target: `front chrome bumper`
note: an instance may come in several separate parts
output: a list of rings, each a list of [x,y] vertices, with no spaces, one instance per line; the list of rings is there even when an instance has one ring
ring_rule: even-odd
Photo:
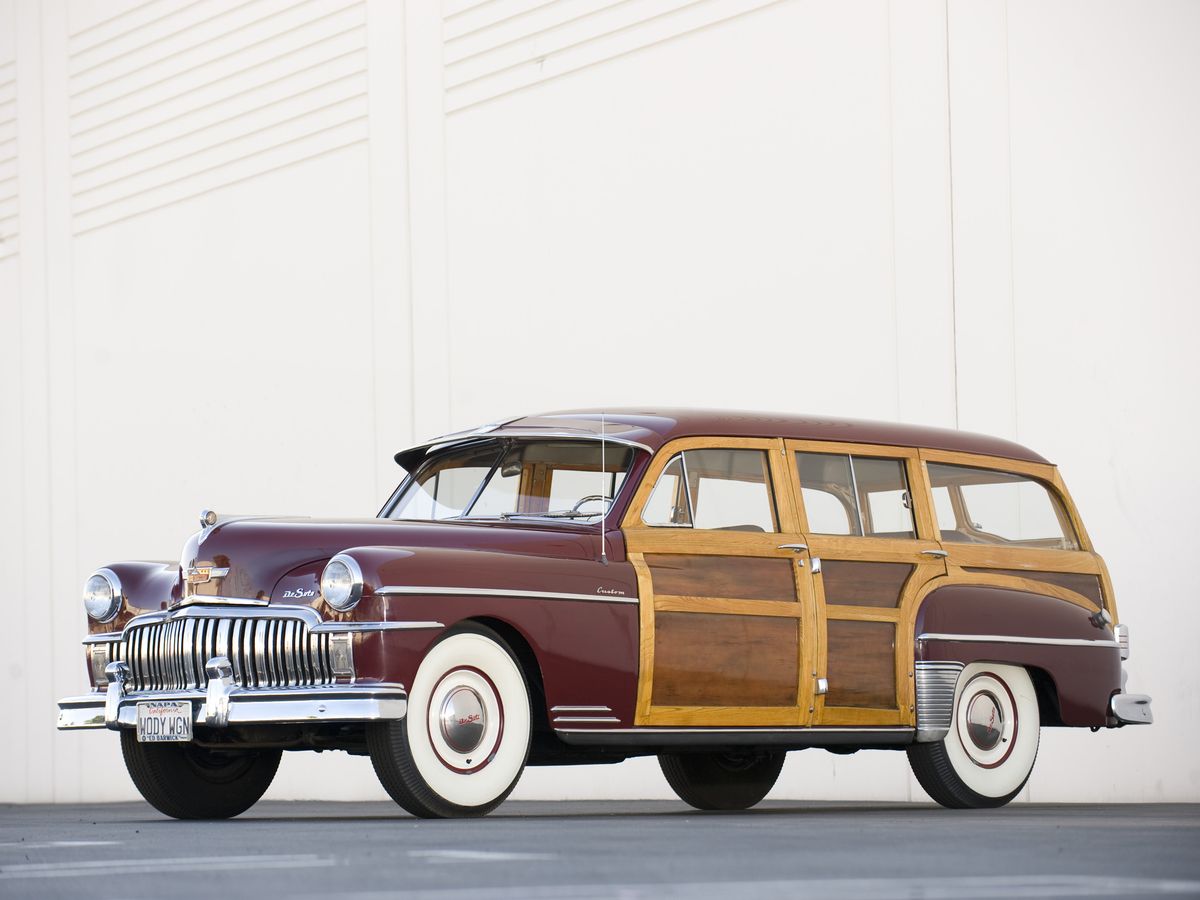
[[[136,704],[140,701],[191,701],[195,725],[219,728],[235,725],[265,724],[341,723],[364,722],[403,718],[407,711],[407,695],[403,685],[378,683],[309,687],[273,688],[243,688],[234,683],[229,661],[217,656],[206,667],[209,679],[205,690],[125,692],[128,667],[120,662],[108,664],[108,691],[60,700],[57,727],[61,730],[89,728],[136,728]]]

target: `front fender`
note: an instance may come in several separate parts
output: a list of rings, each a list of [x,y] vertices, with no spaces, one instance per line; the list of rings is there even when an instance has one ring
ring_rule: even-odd
[[[143,613],[165,609],[179,596],[180,584],[179,564],[175,561],[125,561],[106,565],[120,580],[124,598],[116,619],[101,624],[88,617],[88,630],[90,634],[121,631],[130,619]]]

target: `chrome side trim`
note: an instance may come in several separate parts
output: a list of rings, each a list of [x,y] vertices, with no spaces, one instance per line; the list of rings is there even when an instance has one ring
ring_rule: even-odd
[[[559,705],[551,708],[552,713],[566,712],[581,713],[591,712],[604,713],[612,712],[611,707],[607,706],[569,706]]]
[[[229,692],[226,725],[261,724],[297,724],[321,722],[361,722],[403,718],[407,711],[407,694],[402,684],[379,683],[311,688],[243,689]],[[136,703],[141,700],[165,701],[186,700],[192,702],[195,725],[213,727],[208,720],[208,690],[187,690],[132,693],[122,695],[110,728],[136,728]],[[69,730],[106,727],[106,698],[104,694],[95,694],[65,698],[59,702],[58,730]]]
[[[588,723],[619,723],[620,719],[613,717],[597,717],[575,716],[558,716],[554,718],[554,723],[575,723],[579,724]]]
[[[349,622],[327,621],[310,628],[310,633],[352,633],[375,632],[393,630],[408,630],[439,629],[445,627],[444,623],[435,621],[383,621]]]
[[[628,734],[704,734],[721,733],[744,734],[784,734],[807,735],[856,733],[869,734],[912,734],[913,729],[908,727],[883,726],[859,727],[826,726],[818,727],[775,727],[771,726],[751,727],[633,727],[609,729],[587,729],[585,733]],[[579,729],[555,729],[569,733]]]
[[[936,640],[958,642],[1000,643],[1034,644],[1041,645],[1117,648],[1120,644],[1115,640],[1100,640],[992,635],[951,634],[941,633],[922,633],[916,640]]]
[[[955,692],[958,679],[964,667],[962,662],[944,662],[916,661],[915,666],[915,681],[917,724],[916,742],[934,742],[946,737],[952,724]]]
[[[638,597],[621,597],[599,594],[585,594],[511,589],[428,586],[402,586],[391,585],[380,587],[373,592],[378,595],[412,595],[480,596],[514,597],[553,600],[638,604]]]

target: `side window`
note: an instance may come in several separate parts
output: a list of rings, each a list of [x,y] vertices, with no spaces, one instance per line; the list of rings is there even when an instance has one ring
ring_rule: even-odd
[[[903,460],[841,454],[798,452],[796,456],[800,476],[802,497],[810,533],[912,539],[916,537],[910,495]]]
[[[683,451],[672,459],[659,477],[642,513],[645,524],[660,526],[691,527],[698,529],[775,532],[777,528],[766,451],[750,449],[700,449]]]
[[[1019,474],[980,468],[929,462],[927,467],[935,499],[935,509],[942,540],[990,544],[1011,544],[1058,549],[1078,549],[1078,542],[1062,504],[1050,488],[1038,480]],[[948,502],[937,502],[938,495],[944,493]]]
[[[683,489],[684,480],[682,462],[682,454],[678,454],[667,465],[660,476],[642,512],[643,522],[649,525],[660,526],[691,527],[690,503]]]

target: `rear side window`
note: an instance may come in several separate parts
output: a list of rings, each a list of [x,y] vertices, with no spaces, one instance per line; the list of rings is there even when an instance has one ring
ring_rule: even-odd
[[[842,454],[798,452],[796,456],[800,476],[802,500],[807,518],[809,533],[911,539],[916,537],[910,495],[903,460]]]
[[[1077,537],[1061,502],[1053,491],[1041,481],[1019,474],[980,468],[929,462],[927,467],[935,502],[935,510],[942,541],[989,544],[1003,544],[1073,550],[1079,548]]]
[[[685,451],[672,458],[659,477],[642,513],[643,522],[652,526],[757,532],[776,532],[777,525],[766,451],[751,449],[698,449]]]

